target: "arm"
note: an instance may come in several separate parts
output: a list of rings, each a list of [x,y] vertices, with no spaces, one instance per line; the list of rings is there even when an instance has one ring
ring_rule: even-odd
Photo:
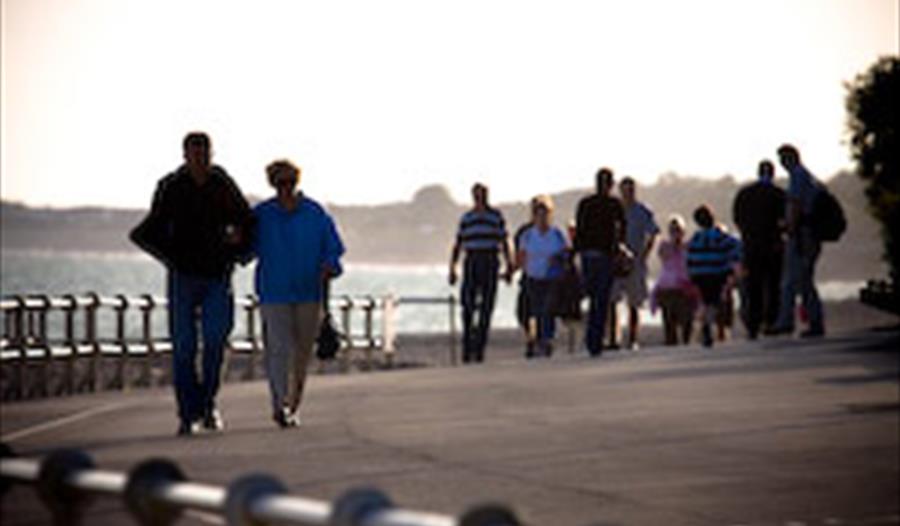
[[[167,202],[166,179],[157,185],[148,215],[135,227],[131,231],[129,235],[130,240],[143,250],[167,266],[171,266],[171,239],[167,217]]]
[[[325,228],[326,230],[323,243],[322,277],[324,281],[340,276],[343,272],[342,265],[340,259],[345,252],[345,248],[333,219],[326,214],[325,216]]]
[[[449,268],[448,281],[450,285],[455,285],[458,278],[456,269],[461,251],[460,237],[458,233],[454,242],[451,253],[451,258]]]
[[[511,255],[510,244],[508,238],[504,236],[501,246],[503,257],[506,263],[506,269],[502,276],[507,283],[510,283],[512,278],[516,263]]]

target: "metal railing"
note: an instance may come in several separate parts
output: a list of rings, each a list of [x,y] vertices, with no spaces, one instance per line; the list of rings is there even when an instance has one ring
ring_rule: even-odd
[[[0,379],[0,400],[20,399],[94,391],[156,385],[168,382],[170,373],[160,355],[170,352],[172,347],[168,337],[167,300],[147,294],[136,296],[117,295],[105,297],[92,292],[79,296],[18,295],[0,299],[0,309],[3,319],[0,335],[0,361],[3,367]],[[345,369],[349,369],[352,355],[360,351],[364,353],[365,363],[372,368],[376,352],[387,367],[392,364],[396,350],[394,320],[397,301],[391,296],[340,296],[332,299],[331,308],[336,315],[342,342],[338,358]],[[262,335],[258,301],[252,294],[235,299],[237,326],[229,342],[228,364],[238,358],[244,363],[240,379],[253,379],[261,361]]]
[[[387,494],[373,488],[358,488],[347,491],[332,503],[289,495],[281,481],[267,474],[252,474],[239,477],[225,488],[189,481],[176,463],[163,459],[150,459],[138,464],[127,473],[96,469],[92,458],[80,450],[67,449],[55,451],[41,460],[14,458],[10,449],[4,446],[4,458],[0,459],[0,496],[4,496],[15,482],[34,485],[38,496],[51,513],[56,524],[76,524],[83,521],[85,513],[97,496],[121,498],[128,512],[141,525],[171,525],[187,510],[220,513],[228,525],[292,524],[315,526],[516,526],[523,524],[509,508],[497,505],[476,506],[459,517],[396,508]]]

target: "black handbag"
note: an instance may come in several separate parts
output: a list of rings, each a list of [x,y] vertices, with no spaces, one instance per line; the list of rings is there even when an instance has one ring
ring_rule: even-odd
[[[329,307],[330,289],[328,281],[323,284],[323,308],[324,314],[320,327],[319,333],[316,339],[316,355],[319,360],[324,361],[329,361],[335,359],[341,346],[341,340],[342,336],[334,326],[333,319],[330,313]]]

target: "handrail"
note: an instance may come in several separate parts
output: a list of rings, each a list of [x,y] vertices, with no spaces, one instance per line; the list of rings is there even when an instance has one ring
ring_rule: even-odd
[[[171,525],[184,510],[199,510],[222,514],[229,525],[253,525],[273,523],[287,523],[311,526],[519,526],[523,524],[514,513],[504,506],[492,505],[477,506],[458,517],[434,513],[397,508],[386,494],[375,488],[357,488],[348,490],[333,502],[329,502],[289,495],[283,483],[270,475],[254,474],[238,477],[225,488],[188,481],[177,465],[166,459],[152,459],[141,462],[127,473],[95,469],[92,458],[80,450],[65,449],[55,451],[39,461],[12,457],[0,459],[0,489],[4,494],[12,483],[34,484],[39,496],[57,520],[63,519],[67,523],[77,523],[94,495],[121,497],[134,519],[141,525]]]

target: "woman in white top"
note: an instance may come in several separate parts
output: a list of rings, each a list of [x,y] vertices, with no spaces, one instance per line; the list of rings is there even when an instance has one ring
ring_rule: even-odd
[[[569,246],[566,235],[557,227],[552,225],[553,203],[549,196],[538,196],[535,208],[534,225],[522,234],[518,254],[519,265],[523,268],[529,307],[529,339],[526,357],[543,356],[550,356],[553,350],[552,343],[555,331],[555,305],[558,283],[563,274],[565,254]]]

